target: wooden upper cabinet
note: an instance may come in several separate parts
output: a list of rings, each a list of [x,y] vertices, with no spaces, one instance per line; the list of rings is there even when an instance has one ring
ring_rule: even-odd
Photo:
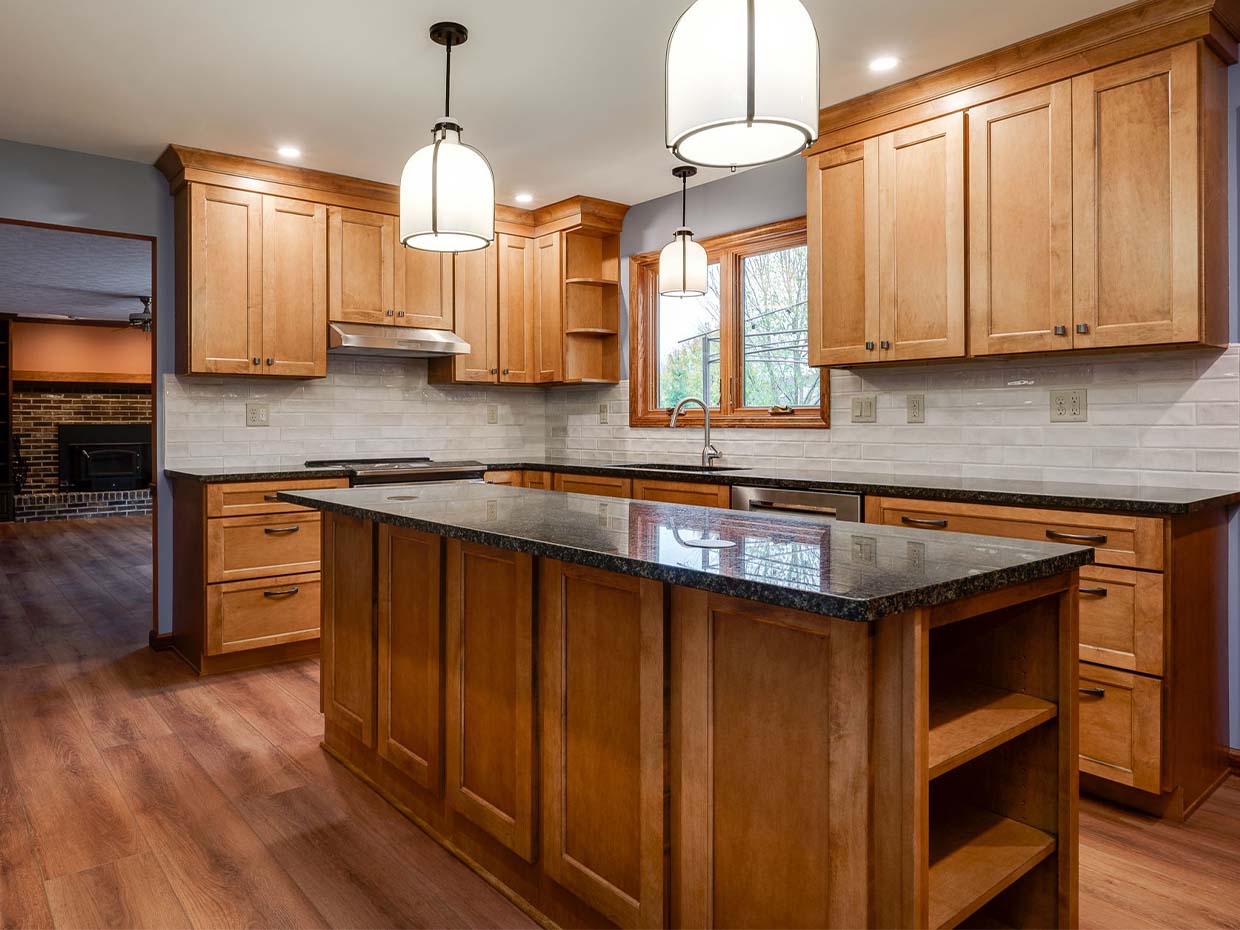
[[[1189,43],[1076,77],[1072,80],[1074,213],[1073,224],[1076,346],[1087,347],[1193,342],[1202,339],[1202,294],[1200,272],[1203,244],[1200,187],[1203,169],[1199,139],[1203,128],[1200,116],[1199,45]]]
[[[179,250],[188,251],[188,293],[182,292],[179,327],[189,334],[188,351],[181,362],[191,373],[261,374],[263,329],[263,250],[262,227],[263,197],[259,194],[201,184],[188,186],[188,227],[179,231]]]
[[[878,225],[878,139],[871,139],[817,155],[807,159],[807,234],[809,246],[808,297],[811,310],[808,317],[809,361],[813,366],[859,363],[878,359],[879,330]]]
[[[327,208],[323,205],[265,195],[263,207],[263,307],[262,318],[264,371],[269,374],[310,377],[326,375],[327,282],[326,249]]]
[[[555,232],[534,239],[534,337],[536,382],[552,382],[562,380],[563,374],[564,287],[563,280],[563,238],[561,233]]]
[[[880,348],[883,360],[924,359],[963,356],[965,351],[965,277],[964,114],[955,113],[879,137],[879,252]]]
[[[395,268],[395,321],[397,325],[450,331],[454,328],[453,291],[453,255],[403,247],[397,234],[394,230],[396,255]]]
[[[1064,81],[969,109],[969,313],[971,352],[976,355],[1050,351],[1073,348],[1072,227],[1072,81]]]
[[[534,242],[529,238],[502,233],[497,236],[498,258],[499,328],[499,380],[503,382],[532,383],[536,382],[534,340],[534,281],[535,275]]]
[[[454,262],[454,332],[471,346],[469,353],[448,358],[431,359],[428,368],[428,379],[433,383],[467,382],[472,383],[496,383],[499,374],[498,329],[498,244],[493,242],[485,249],[455,254]]]
[[[396,220],[393,216],[331,206],[328,211],[329,318],[334,321],[364,323],[395,323],[395,277]]]

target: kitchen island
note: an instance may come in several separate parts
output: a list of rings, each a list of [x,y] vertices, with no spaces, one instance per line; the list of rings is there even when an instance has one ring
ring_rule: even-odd
[[[1076,923],[1076,576],[1093,552],[1080,547],[859,524],[826,524],[695,507],[460,483],[280,493],[283,501],[322,510],[322,680],[326,749],[438,840],[540,918],[564,926],[951,926],[979,920],[1015,926],[1070,926]]]

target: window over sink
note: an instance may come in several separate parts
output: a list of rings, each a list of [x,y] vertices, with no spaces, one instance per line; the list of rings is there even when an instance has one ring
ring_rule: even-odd
[[[673,298],[658,295],[658,251],[635,256],[630,261],[632,351],[630,355],[631,426],[668,426],[674,404],[686,396],[704,397],[710,405],[713,425],[740,427],[826,427],[829,422],[828,387],[819,370],[808,365],[807,247],[804,218],[800,218],[701,240],[708,253],[707,293],[701,297]],[[685,411],[689,423],[702,416],[696,407]]]

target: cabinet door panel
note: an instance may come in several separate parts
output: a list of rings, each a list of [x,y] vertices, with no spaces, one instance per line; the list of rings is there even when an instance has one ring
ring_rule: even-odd
[[[262,287],[263,283],[262,222],[263,197],[259,194],[192,183],[189,188],[190,208],[189,226],[190,274],[190,371],[200,373],[255,374],[261,370],[253,361],[262,355]]]
[[[553,477],[553,486],[555,491],[600,496],[627,498],[632,497],[632,483],[630,479],[605,476],[566,474],[556,473]]]
[[[883,360],[954,357],[965,354],[965,302],[963,114],[956,113],[880,137],[880,309],[882,338],[889,346],[882,350]]]
[[[450,380],[466,382],[495,383],[498,379],[499,352],[498,281],[500,248],[496,241],[485,249],[456,254],[454,261],[454,305],[455,332],[470,345],[470,353],[448,360],[432,360],[430,368],[432,374],[451,365]]]
[[[849,364],[877,360],[879,333],[878,162],[878,139],[873,139],[814,156],[807,161],[808,300],[809,360],[811,365]]]
[[[395,218],[387,215],[335,207],[329,209],[329,318],[336,321],[366,323],[390,323],[394,321],[394,244],[396,240]]]
[[[976,355],[1072,349],[1071,213],[1072,207],[1071,147],[1071,81],[1065,81],[969,109],[970,244],[969,249],[971,352]]]
[[[632,479],[632,497],[636,500],[653,501],[694,505],[727,509],[731,506],[731,495],[729,486],[702,483],[640,479]]]
[[[540,604],[544,862],[548,875],[623,927],[663,927],[664,899],[663,836],[664,760],[664,616],[662,584],[547,560],[541,569]]]
[[[1162,788],[1161,768],[1162,750],[1162,679],[1142,676],[1081,662],[1079,666],[1079,687],[1102,693],[1081,693],[1079,697],[1079,737],[1080,771],[1148,792],[1159,792]]]
[[[531,862],[535,859],[535,782],[533,640],[533,560],[529,555],[449,539],[447,557],[446,663],[447,797],[451,808],[482,828],[514,853]]]
[[[318,638],[320,634],[320,577],[316,572],[206,585],[206,655],[214,656]]]
[[[267,375],[326,376],[327,277],[326,256],[326,206],[265,195],[263,219],[263,370]]]
[[[498,269],[499,315],[499,381],[530,384],[536,381],[534,366],[534,248],[531,239],[505,234],[498,234],[499,265]]]
[[[1073,79],[1074,283],[1076,322],[1089,328],[1075,337],[1077,347],[1155,344],[1198,340],[1200,311],[1199,267],[1198,50],[1193,43],[1098,70]]]
[[[534,322],[536,362],[536,381],[541,382],[555,382],[563,379],[563,271],[562,238],[561,233],[551,233],[535,240],[534,293]]]
[[[400,246],[398,238],[394,247],[397,257],[395,263],[395,320],[397,325],[442,330],[452,330],[454,325],[453,304],[453,258],[451,254],[431,252]]]
[[[378,684],[378,754],[427,790],[438,791],[440,784],[442,727],[441,622],[441,537],[386,525],[379,527]]]
[[[1162,573],[1113,568],[1095,564],[1081,567],[1079,590],[1080,656],[1083,661],[1154,675],[1162,675],[1164,670],[1164,577]]]
[[[370,748],[375,748],[376,693],[375,688],[375,620],[373,606],[374,524],[325,512],[322,517],[323,535],[323,574],[321,666],[320,670],[323,711],[327,720]]]

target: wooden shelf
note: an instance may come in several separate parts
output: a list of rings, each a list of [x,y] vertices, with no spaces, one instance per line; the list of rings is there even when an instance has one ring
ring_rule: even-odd
[[[619,381],[603,378],[593,378],[584,377],[580,378],[566,378],[560,383],[569,384],[615,384]]]
[[[619,281],[602,278],[588,277],[569,277],[565,279],[565,284],[579,285],[599,287],[609,287],[618,286]]]
[[[932,694],[930,706],[929,759],[929,777],[933,779],[1034,728],[1056,716],[1058,708],[1054,703],[1032,696],[964,682],[943,693]]]
[[[576,327],[566,329],[565,334],[570,335],[597,336],[608,336],[617,334],[617,330],[603,327]]]
[[[938,930],[957,926],[1055,851],[1056,843],[1053,837],[1035,828],[988,811],[964,805],[953,805],[933,819],[930,827],[929,926]]]

